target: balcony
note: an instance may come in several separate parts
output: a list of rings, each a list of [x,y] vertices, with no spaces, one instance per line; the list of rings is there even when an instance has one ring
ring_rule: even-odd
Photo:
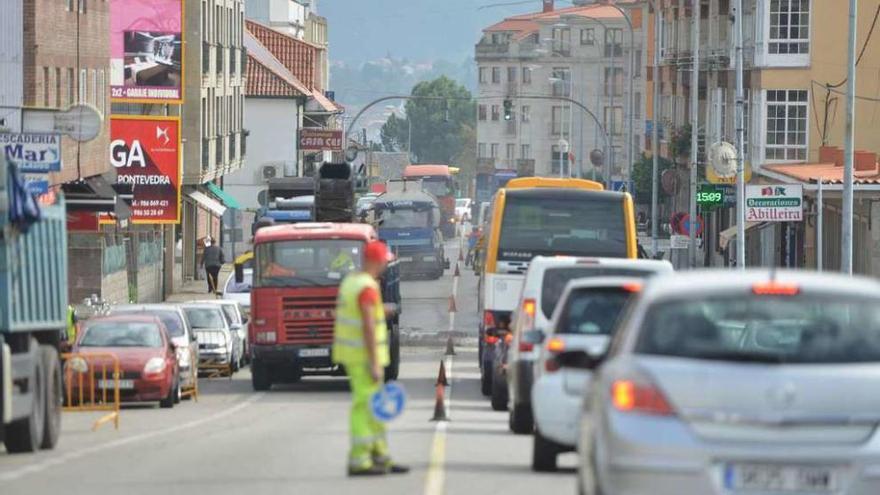
[[[482,43],[475,44],[475,53],[477,58],[482,57],[488,57],[506,55],[509,51],[510,47],[510,43],[502,43],[498,44],[486,43]]]
[[[477,172],[494,172],[496,166],[497,158],[487,158],[477,158]]]

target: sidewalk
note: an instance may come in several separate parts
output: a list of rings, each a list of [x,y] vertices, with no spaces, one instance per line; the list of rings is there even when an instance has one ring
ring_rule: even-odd
[[[178,291],[167,298],[165,302],[175,303],[179,303],[202,300],[211,299],[215,297],[207,293],[207,283],[204,279],[185,283]],[[233,264],[227,264],[222,267],[219,276],[219,289],[222,291],[225,286],[226,280],[233,272]],[[204,277],[204,270],[199,273]]]

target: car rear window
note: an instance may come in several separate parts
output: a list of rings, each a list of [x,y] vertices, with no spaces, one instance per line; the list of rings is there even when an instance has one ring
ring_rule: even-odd
[[[735,296],[661,302],[649,309],[639,334],[635,352],[645,354],[723,361],[748,361],[768,363],[839,363],[880,362],[880,301],[863,299],[843,299],[839,296],[817,297],[795,296],[764,296],[739,294]]]
[[[551,317],[566,285],[569,281],[578,278],[618,276],[623,277],[647,277],[653,275],[657,272],[626,268],[615,268],[599,265],[576,265],[546,269],[544,274],[541,291],[541,309],[547,319]]]
[[[167,329],[170,336],[175,337],[184,336],[185,332],[184,323],[179,313],[172,311],[168,311],[152,310],[148,308],[140,310],[122,310],[112,311],[112,314],[117,315],[135,314],[140,315],[144,314],[154,316],[160,319]]]
[[[571,291],[566,301],[558,323],[555,329],[555,333],[562,334],[589,335],[611,335],[615,327],[623,308],[634,293],[617,288],[584,288]]]

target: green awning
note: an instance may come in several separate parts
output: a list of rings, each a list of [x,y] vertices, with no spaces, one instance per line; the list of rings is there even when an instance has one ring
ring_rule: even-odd
[[[233,197],[222,189],[213,183],[209,182],[204,184],[204,185],[208,190],[225,204],[228,208],[235,209],[241,209],[239,202]]]

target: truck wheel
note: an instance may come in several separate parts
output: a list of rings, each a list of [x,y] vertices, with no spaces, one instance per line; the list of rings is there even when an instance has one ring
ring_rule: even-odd
[[[62,375],[58,352],[54,347],[47,345],[40,345],[41,357],[46,375],[44,430],[41,448],[46,449],[53,449],[56,445],[59,437],[61,426],[61,411],[63,398],[62,385]]]
[[[508,407],[508,397],[507,382],[500,374],[496,372],[492,380],[491,403],[492,409],[495,411],[507,411]]]
[[[42,445],[44,429],[45,399],[46,395],[45,388],[45,376],[42,360],[38,357],[33,364],[33,373],[35,380],[31,383],[33,399],[29,416],[11,423],[5,427],[5,443],[7,451],[11,453],[24,453],[36,451]],[[34,347],[38,346],[37,340],[32,339],[30,345]]]
[[[268,368],[254,361],[251,366],[252,380],[252,386],[255,391],[268,391],[271,387],[272,383]]]
[[[390,364],[385,369],[385,380],[386,382],[398,379],[400,362],[400,340],[397,326],[396,325],[391,328],[390,349]]]

